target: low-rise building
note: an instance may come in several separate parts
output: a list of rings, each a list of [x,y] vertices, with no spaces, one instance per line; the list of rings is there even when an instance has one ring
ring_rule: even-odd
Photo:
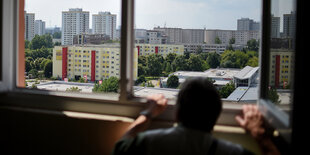
[[[87,80],[94,81],[105,79],[112,77],[120,77],[120,44],[103,44],[101,45],[81,45],[59,46],[55,46],[53,50],[53,77],[60,78],[64,80],[65,78],[72,79],[87,78]],[[134,79],[138,78],[137,77],[137,63],[138,59],[137,50],[135,47],[134,52],[134,66],[133,70],[134,74]]]
[[[182,84],[186,79],[191,78],[196,78],[200,77],[205,78],[209,78],[215,82],[213,84],[218,88],[222,88],[220,87],[224,86],[230,82],[233,81],[234,75],[236,75],[240,70],[241,69],[222,68],[218,68],[216,69],[209,69],[203,72],[187,71],[178,71],[171,74],[169,76],[173,75],[178,76],[179,80],[179,83]],[[161,86],[165,88],[167,87],[167,85],[168,77],[161,80]]]
[[[258,82],[259,67],[255,67],[245,66],[241,71],[234,75],[234,83],[236,88],[241,86],[246,87],[255,86],[259,83]]]

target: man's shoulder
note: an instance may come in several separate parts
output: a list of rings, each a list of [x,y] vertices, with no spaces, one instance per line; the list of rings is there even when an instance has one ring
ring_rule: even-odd
[[[239,154],[237,155],[242,154],[254,154],[243,147],[239,144],[233,143],[225,140],[219,139],[214,139],[217,141],[217,145],[216,154]]]

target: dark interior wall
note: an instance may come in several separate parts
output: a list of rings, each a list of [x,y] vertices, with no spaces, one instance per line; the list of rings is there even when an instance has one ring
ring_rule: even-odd
[[[4,109],[0,109],[1,138],[0,139],[1,145],[0,154],[89,154],[87,155],[96,154],[111,154],[114,144],[122,135],[129,124],[129,123],[118,121],[106,121],[90,119],[71,118],[64,115],[55,115],[38,113],[24,112]]]
[[[129,122],[115,121],[109,121],[90,119],[73,118],[65,115],[41,113],[35,112],[15,110],[0,108],[0,154],[88,154],[86,155],[99,154],[103,155],[107,154],[111,154],[115,143],[125,131],[130,124]],[[214,136],[218,138],[225,139],[242,145],[248,149],[260,154],[258,147],[254,140],[249,135],[240,133],[220,132],[214,131]],[[172,124],[167,122],[153,122],[150,128],[167,127],[171,127]]]

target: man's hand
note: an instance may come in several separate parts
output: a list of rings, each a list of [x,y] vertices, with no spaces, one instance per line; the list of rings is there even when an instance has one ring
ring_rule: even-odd
[[[263,119],[262,115],[258,109],[259,108],[255,105],[244,105],[243,108],[243,117],[239,116],[234,117],[241,127],[242,127],[247,131],[255,138],[260,138],[265,132],[265,130],[263,126]]]
[[[150,104],[148,108],[147,107],[147,111],[151,113],[151,116],[152,118],[158,116],[160,114],[166,109],[167,105],[167,99],[163,96],[165,95],[159,94],[154,94],[147,97],[148,101],[146,102]]]

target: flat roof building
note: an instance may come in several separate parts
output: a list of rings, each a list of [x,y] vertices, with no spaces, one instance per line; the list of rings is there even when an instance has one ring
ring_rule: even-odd
[[[94,81],[105,79],[112,77],[120,77],[120,44],[103,44],[101,45],[82,45],[60,46],[55,46],[53,50],[53,77],[60,78],[64,81],[64,78],[72,79],[87,78],[87,80]],[[134,50],[134,60],[133,64],[134,79],[138,78],[137,77],[137,69],[138,57],[136,47]]]

